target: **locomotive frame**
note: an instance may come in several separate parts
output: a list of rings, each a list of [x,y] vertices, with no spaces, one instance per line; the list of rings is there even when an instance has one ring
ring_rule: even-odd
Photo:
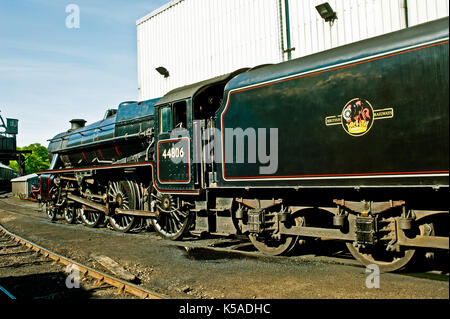
[[[148,221],[162,237],[174,240],[182,238],[187,232],[246,235],[259,251],[272,255],[286,254],[309,238],[327,238],[345,241],[352,255],[364,264],[378,264],[383,271],[393,271],[404,268],[422,249],[449,249],[448,226],[448,150],[448,19],[436,21],[284,63],[239,70],[229,74],[173,90],[160,99],[120,104],[117,112],[108,113],[103,122],[57,135],[50,143],[49,149],[53,156],[51,170],[41,173],[41,198],[47,202],[47,213],[52,220],[59,212],[71,223],[78,214],[87,226],[96,227],[106,218],[115,230],[125,232]],[[241,140],[248,150],[251,145],[251,128],[276,128],[278,143],[277,171],[261,175],[261,164],[253,161],[240,162],[236,153],[227,162],[227,142],[234,146],[234,137],[225,135],[228,127],[249,133]],[[261,155],[273,141],[267,141],[266,130],[263,142],[254,148]]]

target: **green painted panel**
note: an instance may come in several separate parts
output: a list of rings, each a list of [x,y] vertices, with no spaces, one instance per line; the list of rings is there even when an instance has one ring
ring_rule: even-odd
[[[448,84],[448,40],[431,46],[427,45],[393,54],[389,53],[382,57],[317,71],[231,92],[227,106],[219,119],[223,121],[222,134],[226,128],[258,129],[265,128],[267,135],[270,128],[276,128],[278,132],[277,172],[267,175],[261,174],[262,163],[248,163],[248,156],[245,163],[237,163],[236,153],[232,162],[223,165],[228,183],[221,181],[222,185],[229,185],[231,181],[240,185],[246,185],[245,179],[263,181],[272,178],[286,181],[295,178],[303,181],[286,183],[308,184],[310,180],[315,185],[336,185],[333,178],[339,176],[348,178],[352,176],[402,175],[438,172],[448,174],[449,159]],[[367,127],[350,132],[343,116],[356,123],[355,117],[367,114]],[[365,178],[364,183],[376,185],[379,181]],[[230,141],[224,134],[225,145]],[[355,112],[344,112],[347,107]],[[399,183],[393,179],[386,183]],[[360,110],[356,110],[359,104],[364,107]],[[247,141],[245,150],[251,145]]]

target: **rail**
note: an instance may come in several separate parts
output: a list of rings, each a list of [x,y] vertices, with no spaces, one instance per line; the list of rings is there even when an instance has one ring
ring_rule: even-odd
[[[0,231],[2,232],[20,244],[41,254],[45,257],[47,257],[57,262],[67,265],[71,264],[77,266],[81,274],[85,276],[89,276],[95,279],[99,282],[104,283],[117,288],[122,292],[126,292],[143,299],[168,299],[168,297],[138,286],[110,275],[77,262],[69,258],[56,253],[23,238],[9,231],[2,225],[0,225]]]

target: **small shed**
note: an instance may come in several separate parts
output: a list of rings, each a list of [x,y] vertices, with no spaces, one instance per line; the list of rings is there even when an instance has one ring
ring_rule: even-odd
[[[40,188],[39,187],[39,176],[36,174],[31,174],[23,176],[11,180],[12,186],[12,192],[14,196],[19,198],[21,199],[25,199],[32,198],[32,186],[36,189]]]

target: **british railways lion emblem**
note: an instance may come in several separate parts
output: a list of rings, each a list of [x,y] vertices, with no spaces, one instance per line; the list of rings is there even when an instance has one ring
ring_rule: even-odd
[[[340,115],[336,116],[330,116],[325,118],[325,122],[326,126],[341,125],[347,134],[357,137],[364,135],[369,132],[372,127],[375,120],[393,118],[394,116],[394,110],[391,108],[387,108],[376,110],[374,110],[370,102],[365,99],[359,98],[355,98],[346,103]]]

